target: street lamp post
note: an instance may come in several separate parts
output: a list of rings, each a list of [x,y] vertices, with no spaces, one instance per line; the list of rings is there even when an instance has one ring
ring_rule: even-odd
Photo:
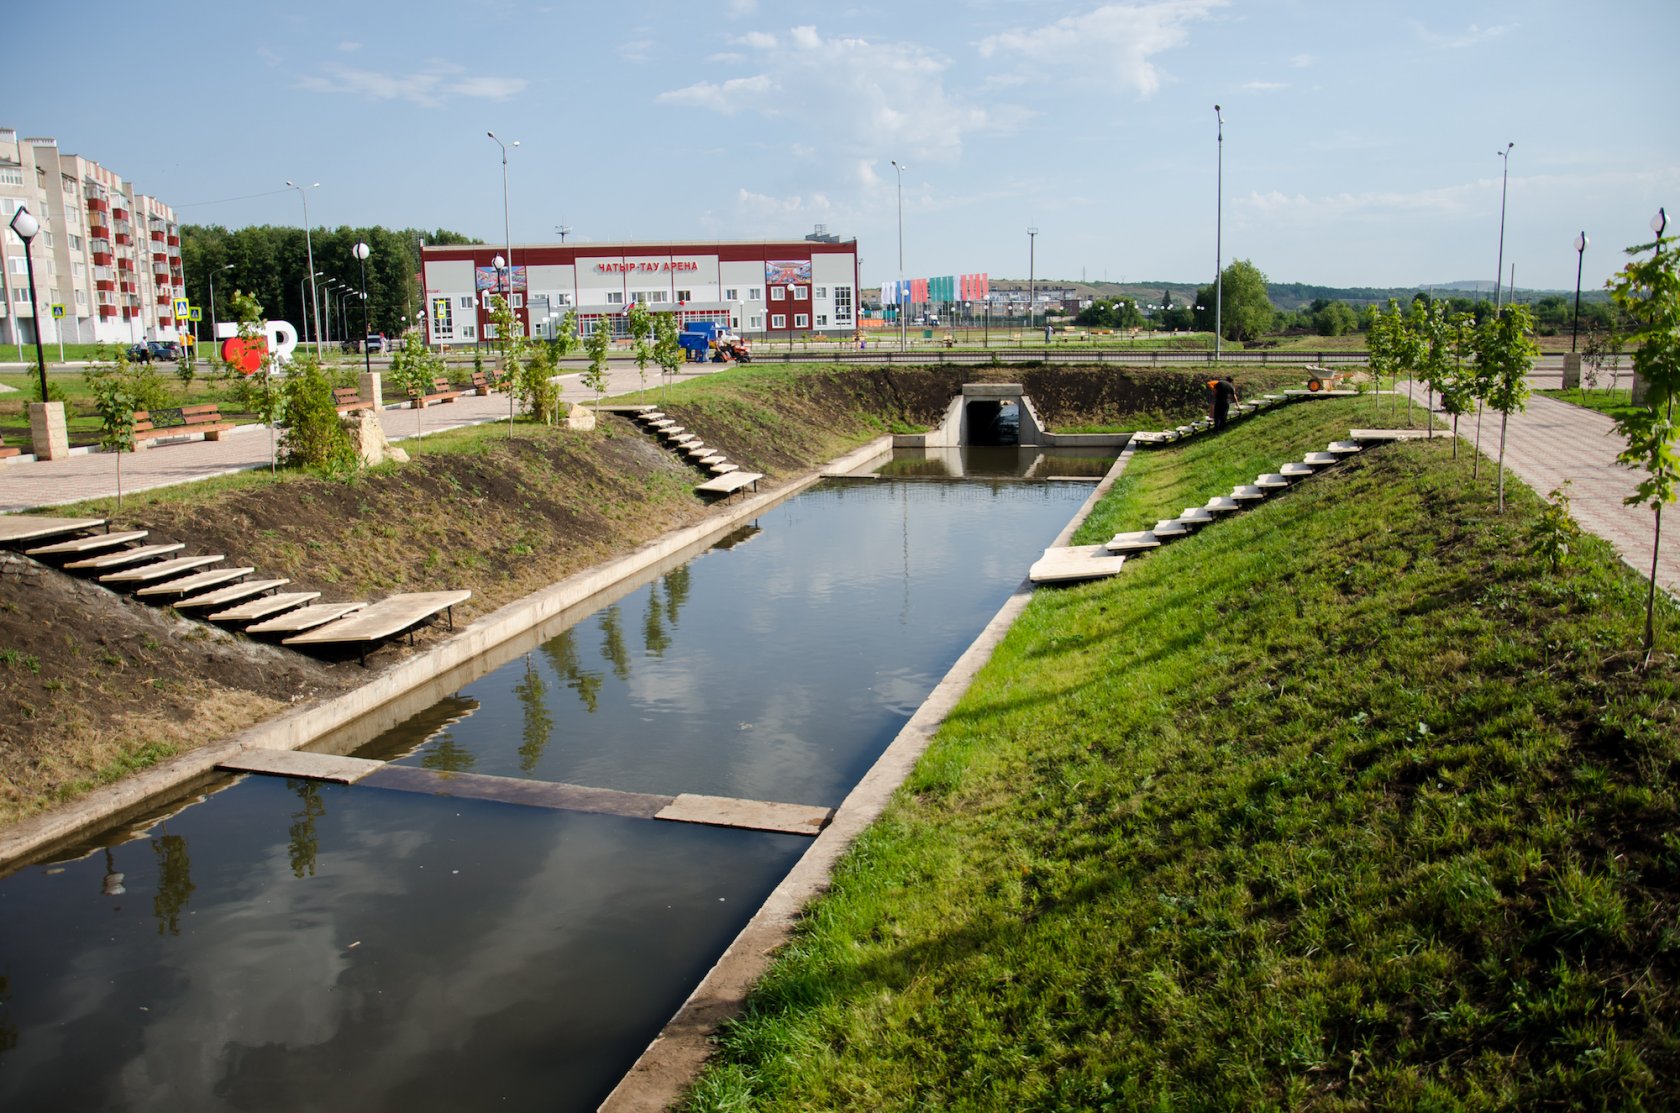
[[[1571,353],[1575,352],[1577,343],[1582,266],[1584,261],[1584,252],[1589,243],[1588,237],[1583,229],[1576,238],[1574,244],[1578,254],[1578,261],[1574,311],[1572,325],[1572,332]]]
[[[1500,284],[1503,278],[1503,243],[1505,223],[1509,160],[1509,152],[1514,146],[1514,142],[1508,142],[1507,147],[1495,153],[1503,160],[1500,225],[1498,247],[1498,258],[1496,266],[1496,312],[1501,304],[1501,291]]]
[[[1222,133],[1223,123],[1221,106],[1216,103],[1217,139],[1216,195],[1216,245],[1215,362],[1220,359],[1222,352]]]
[[[520,142],[515,140],[505,144],[492,130],[486,133],[501,148],[501,158],[504,207],[504,243],[506,264],[509,269],[507,299],[511,310],[512,307],[511,296],[513,258],[511,248],[511,238],[509,216],[507,155],[509,147],[517,148]]]
[[[895,160],[890,160],[897,173],[898,265],[898,285],[895,298],[900,326],[901,339],[900,350],[905,352],[907,345],[907,335],[904,310],[905,309],[902,201],[902,175],[906,167]]]
[[[1035,258],[1036,236],[1039,230],[1035,227],[1030,227],[1026,230],[1029,237],[1029,311],[1028,330],[1032,331],[1035,326],[1036,301],[1035,278]]]
[[[11,228],[23,242],[25,249],[27,279],[29,288],[31,315],[37,359],[40,391],[40,401],[44,404],[49,401],[48,388],[41,337],[39,311],[32,257],[32,241],[40,229],[40,223],[24,206],[20,206],[10,223]]]
[[[368,350],[367,339],[370,334],[368,327],[368,309],[366,275],[366,268],[365,264],[370,252],[369,246],[364,242],[357,242],[352,250],[360,265],[361,275],[361,291],[363,314],[362,345],[364,356],[364,372],[371,374],[370,354]]]
[[[303,331],[303,338],[307,344],[311,335],[310,318],[310,307],[308,303],[308,290],[312,286],[314,277],[325,277],[324,272],[312,272],[312,274],[300,279],[300,310],[303,318],[300,323]]]
[[[211,314],[210,329],[211,348],[213,353],[217,342],[216,329],[216,320],[217,316],[214,283],[215,274],[219,272],[234,269],[234,264],[226,264],[219,267],[214,267],[210,269],[208,278],[210,307]],[[209,358],[214,359],[214,354]]]
[[[508,259],[500,254],[492,258],[492,263],[497,273],[497,291],[501,292],[503,280],[503,270],[508,264]],[[498,329],[498,338],[501,343],[501,376],[505,380],[508,373],[507,358],[507,346],[509,338]],[[514,401],[516,392],[512,388],[512,384],[505,384],[509,399],[509,417],[508,436],[512,436],[515,412]],[[604,318],[597,322],[597,327],[610,327]],[[511,314],[511,302],[503,302],[508,305]]]
[[[298,189],[303,205],[307,260],[310,276],[311,307],[314,315],[316,353],[318,360],[321,355],[321,338],[318,296],[314,280],[317,272],[313,271],[312,235],[309,221],[306,190],[320,187],[320,182],[313,183],[307,187],[301,186],[287,179],[285,184],[289,188]]]

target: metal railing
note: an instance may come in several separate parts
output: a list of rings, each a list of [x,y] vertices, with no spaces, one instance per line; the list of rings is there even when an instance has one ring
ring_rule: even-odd
[[[1023,364],[1147,366],[1181,366],[1216,363],[1214,350],[1130,349],[1091,349],[1044,347],[973,349],[914,349],[903,352],[888,349],[852,350],[788,350],[762,341],[752,349],[755,362],[815,362],[891,364]],[[1274,366],[1364,366],[1368,360],[1364,351],[1224,351],[1220,353],[1217,362],[1223,365]]]

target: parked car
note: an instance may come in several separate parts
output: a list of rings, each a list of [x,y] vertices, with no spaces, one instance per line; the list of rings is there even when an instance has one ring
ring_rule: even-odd
[[[146,344],[140,343],[129,346],[126,350],[126,357],[130,362],[143,363],[150,363],[153,357],[150,347]]]
[[[180,345],[173,341],[150,341],[146,345],[150,352],[153,359],[160,361],[176,362],[181,358],[181,352]]]
[[[386,349],[387,345],[386,338],[381,334],[370,334],[366,339],[366,350],[370,353],[383,353]]]

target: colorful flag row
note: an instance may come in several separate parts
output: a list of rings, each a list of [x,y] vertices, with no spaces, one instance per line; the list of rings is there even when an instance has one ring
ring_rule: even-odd
[[[989,295],[989,274],[977,273],[958,276],[942,276],[924,279],[888,280],[881,285],[881,301],[883,305],[943,303],[983,299]]]

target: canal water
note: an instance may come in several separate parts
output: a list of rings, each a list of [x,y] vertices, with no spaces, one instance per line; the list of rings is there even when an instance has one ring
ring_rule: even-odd
[[[810,842],[804,838],[269,777],[244,777],[161,818],[0,879],[0,1109],[591,1109],[602,1099]],[[993,477],[941,483],[871,479],[823,483],[774,509],[714,547],[366,744],[358,754],[426,767],[662,794],[687,792],[832,806],[844,797],[1089,493],[1089,483],[1023,483],[1018,458]],[[990,465],[959,464],[969,477]]]

